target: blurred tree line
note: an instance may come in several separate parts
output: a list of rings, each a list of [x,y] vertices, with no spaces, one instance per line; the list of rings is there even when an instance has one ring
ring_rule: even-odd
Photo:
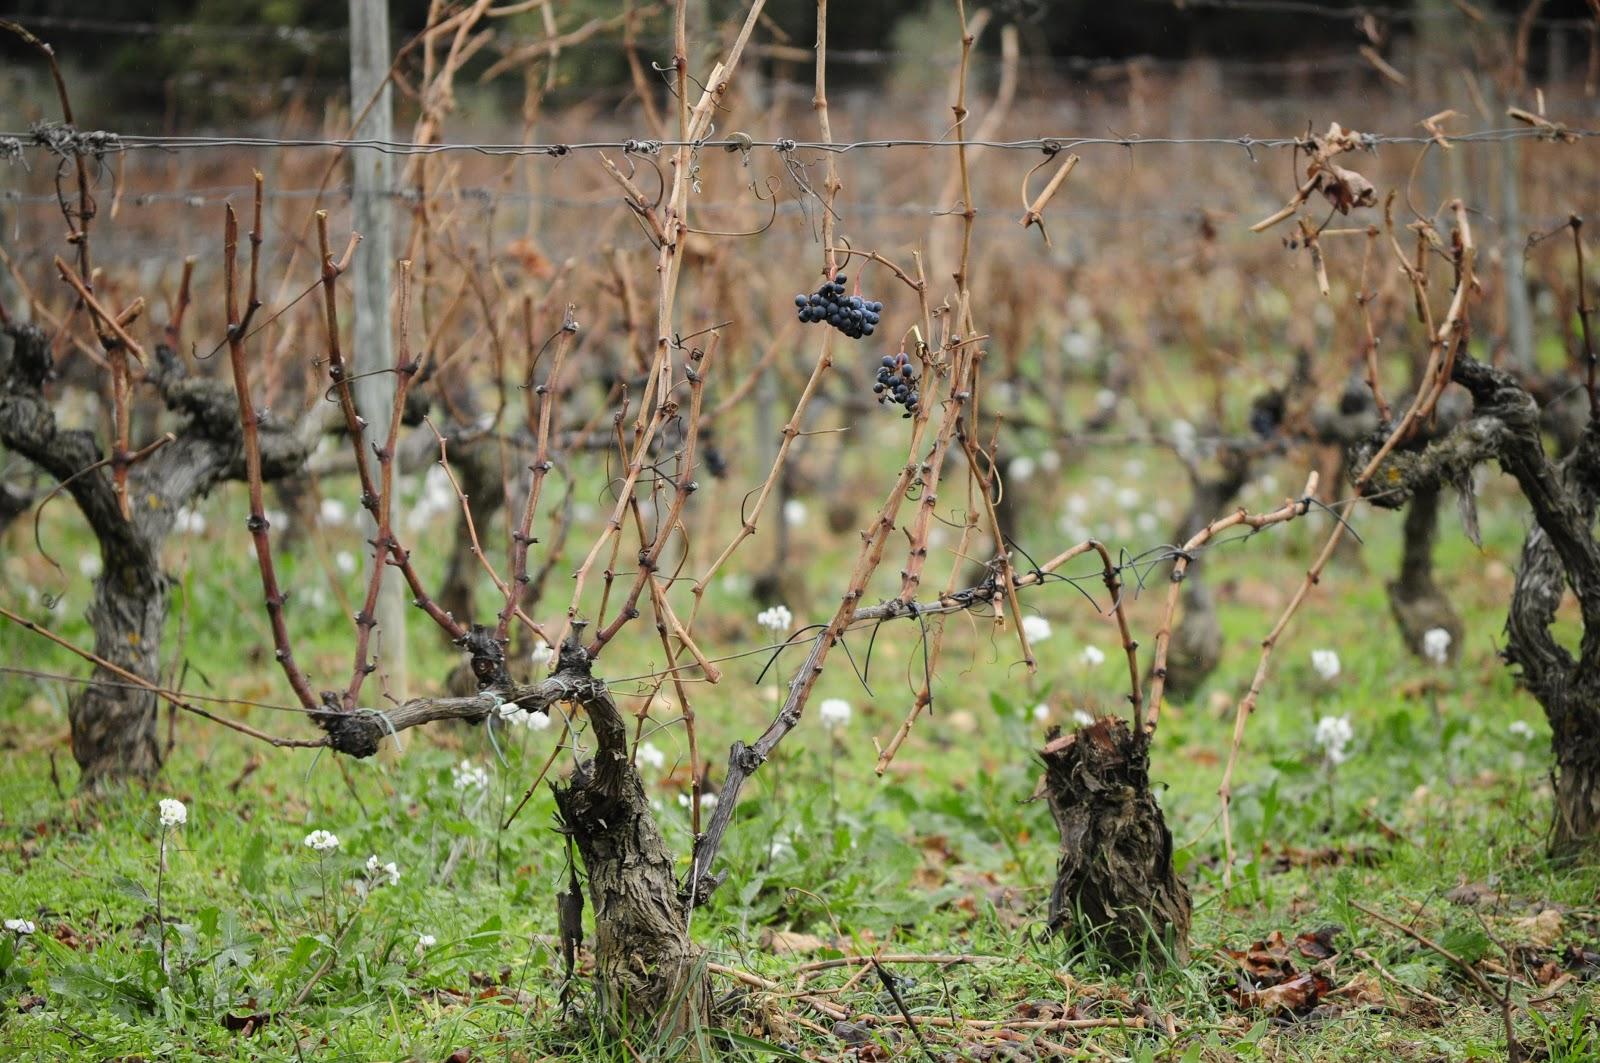
[[[96,92],[115,102],[119,114],[139,108],[158,115],[181,94],[187,115],[251,112],[251,99],[265,100],[293,84],[332,90],[346,79],[347,3],[312,0],[11,0],[8,13],[36,30],[77,74],[97,77]],[[1167,0],[1107,4],[1091,0],[998,0],[990,5],[997,19],[1022,24],[1027,48],[1034,56],[1109,58],[1140,56],[1281,59],[1354,48],[1360,38],[1353,0],[1322,0],[1353,9],[1350,21],[1210,6],[1179,9]],[[902,52],[927,50],[932,64],[947,42],[930,28],[947,20],[951,0],[860,0],[835,7],[830,19],[829,48]],[[564,87],[579,93],[626,84],[628,76],[613,33],[572,51],[562,70]],[[767,39],[787,33],[790,43],[808,45],[814,36],[815,0],[769,0]],[[560,0],[556,11],[563,31],[622,12],[622,0]],[[396,47],[426,24],[429,0],[389,0]],[[720,27],[742,15],[745,0],[689,0],[692,25]],[[664,61],[669,49],[671,0],[640,34],[643,51]],[[1550,0],[1539,13],[1545,18],[1583,18],[1589,10],[1585,0]],[[537,10],[502,23],[508,31],[531,39],[544,33]],[[846,85],[889,73],[887,61],[880,72],[860,62],[838,72]],[[9,39],[0,39],[0,57],[25,62],[26,51]],[[1514,15],[1522,9],[1517,0],[1478,4]],[[1395,25],[1388,31],[1402,37],[1408,27]],[[1408,0],[1419,5],[1435,5],[1442,0]],[[1544,54],[1536,39],[1533,56]],[[968,0],[969,11],[984,5]]]

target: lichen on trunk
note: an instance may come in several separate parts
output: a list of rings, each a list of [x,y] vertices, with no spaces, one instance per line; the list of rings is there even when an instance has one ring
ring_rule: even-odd
[[[1148,738],[1131,730],[1123,720],[1108,716],[1067,735],[1053,734],[1041,753],[1046,769],[1041,787],[1060,835],[1060,853],[1048,911],[1050,930],[1068,936],[1078,947],[1101,951],[1126,967],[1145,961],[1187,963],[1191,909],[1189,892],[1172,865],[1172,837],[1149,783]]]

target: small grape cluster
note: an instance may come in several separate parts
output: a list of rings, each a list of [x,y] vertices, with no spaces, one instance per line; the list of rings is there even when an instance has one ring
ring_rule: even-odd
[[[851,338],[859,338],[872,335],[879,321],[882,308],[882,302],[864,300],[859,296],[845,296],[846,275],[841,273],[830,282],[826,282],[812,295],[796,294],[795,299],[799,320],[804,323],[825,321]]]
[[[909,357],[904,351],[894,356],[883,356],[877,372],[874,390],[881,405],[886,405],[892,402],[905,407],[904,417],[910,417],[917,411],[919,402],[918,379]]]

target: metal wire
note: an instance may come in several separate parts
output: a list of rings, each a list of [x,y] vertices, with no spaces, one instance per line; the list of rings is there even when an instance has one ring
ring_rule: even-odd
[[[830,143],[792,138],[754,139],[742,135],[693,141],[636,139],[558,143],[453,142],[427,143],[393,140],[253,137],[241,136],[153,136],[98,130],[84,132],[53,124],[27,132],[0,133],[0,143],[59,154],[76,150],[93,156],[146,149],[171,152],[231,148],[373,150],[401,156],[469,152],[489,156],[565,156],[572,153],[610,150],[645,155],[686,147],[701,150],[721,148],[730,152],[769,149],[785,154],[803,150],[839,154],[865,150],[913,148],[944,149],[960,147],[1055,153],[1091,147],[1133,148],[1155,146],[1223,147],[1244,150],[1297,148],[1306,143],[1298,136],[1257,137],[1252,135],[1176,137],[1054,135],[1008,140],[978,140],[889,138]],[[1455,145],[1527,140],[1564,138],[1590,139],[1600,135],[1600,130],[1521,126],[1464,133],[1445,138]],[[1362,133],[1360,143],[1367,151],[1389,145],[1419,146],[1439,139],[1428,134],[1382,134]]]

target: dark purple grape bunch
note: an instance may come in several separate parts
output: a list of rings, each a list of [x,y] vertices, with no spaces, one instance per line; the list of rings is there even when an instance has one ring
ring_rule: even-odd
[[[882,308],[882,302],[864,300],[859,296],[845,296],[847,276],[841,273],[830,282],[826,282],[812,295],[798,294],[794,298],[801,323],[826,322],[850,337],[858,339],[872,334],[879,321]]]
[[[877,372],[874,390],[880,405],[898,404],[905,408],[904,417],[910,417],[917,411],[919,403],[918,378],[909,357],[904,351],[894,356],[883,356]]]

